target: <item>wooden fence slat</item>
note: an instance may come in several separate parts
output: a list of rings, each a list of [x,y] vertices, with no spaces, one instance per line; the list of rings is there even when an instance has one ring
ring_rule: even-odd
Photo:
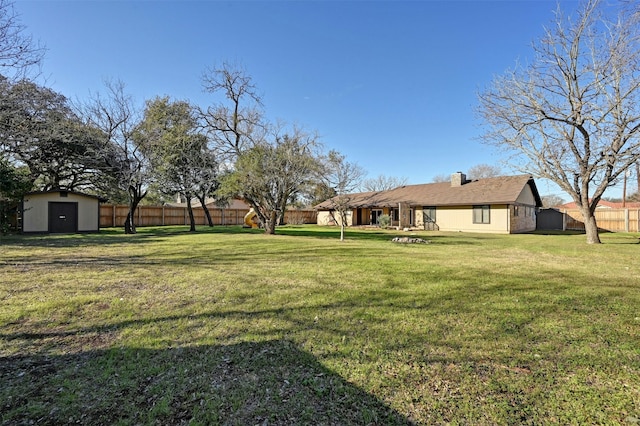
[[[606,231],[615,232],[640,232],[640,209],[606,209],[602,208],[596,210],[594,214],[599,228]],[[579,230],[583,231],[585,229],[583,217],[579,209],[567,209],[562,212],[566,214],[567,221],[566,224],[566,230]]]
[[[186,207],[157,206],[138,206],[136,213],[136,226],[156,226],[185,225],[189,224],[188,212]],[[123,227],[128,213],[128,206],[121,205],[101,204],[100,209],[100,227]],[[248,209],[231,209],[213,208],[209,209],[214,225],[242,225]],[[285,224],[315,224],[317,219],[317,213],[313,210],[288,210],[285,214]],[[194,207],[193,211],[195,220],[197,225],[208,225],[203,207]]]

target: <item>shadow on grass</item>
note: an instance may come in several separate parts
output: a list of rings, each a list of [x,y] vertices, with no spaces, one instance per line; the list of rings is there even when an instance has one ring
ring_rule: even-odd
[[[0,235],[0,245],[11,245],[23,247],[71,247],[92,246],[116,244],[133,244],[150,243],[165,240],[169,238],[182,235],[215,234],[262,234],[263,230],[255,229],[247,229],[240,226],[221,226],[209,227],[199,226],[196,232],[189,232],[189,226],[155,226],[151,227],[138,227],[136,234],[125,234],[122,228],[104,228],[96,233],[56,234],[20,234]]]
[[[166,240],[175,236],[211,234],[216,235],[252,235],[268,237],[262,229],[251,229],[236,225],[210,227],[201,225],[197,227],[196,232],[189,232],[189,226],[167,226],[137,227],[137,234],[125,234],[122,228],[104,228],[98,233],[54,235],[25,235],[17,234],[0,236],[0,245],[24,247],[75,247],[120,244],[139,244]],[[477,245],[489,240],[504,238],[506,236],[482,233],[409,231],[409,232],[371,227],[365,228],[346,228],[344,239],[354,241],[389,241],[398,236],[416,236],[441,245]],[[324,239],[340,241],[340,227],[309,225],[286,225],[276,228],[276,236],[285,236]],[[603,243],[608,244],[639,244],[640,240],[636,234],[602,232],[601,235],[606,236]],[[538,230],[527,234],[543,236],[573,236],[584,235],[583,231],[551,231]]]
[[[121,228],[104,228],[97,233],[75,234],[42,234],[30,235],[16,234],[5,236],[0,236],[0,245],[24,247],[72,247],[93,246],[117,244],[139,244],[165,240],[176,236],[209,234],[216,235],[250,235],[270,237],[261,229],[251,229],[237,226],[198,226],[195,232],[190,232],[188,226],[169,226],[137,227],[137,234],[125,234]],[[467,245],[480,244],[484,241],[496,238],[490,234],[459,233],[459,234],[418,231],[407,232],[396,230],[386,230],[378,228],[346,228],[345,239],[351,241],[389,241],[398,236],[416,236],[447,245]],[[340,237],[340,228],[314,225],[285,225],[277,228],[275,236],[286,236],[323,239],[339,241]]]
[[[117,348],[62,355],[11,356],[0,358],[0,410],[3,424],[66,424],[78,422],[84,424],[213,424],[246,425],[264,424],[277,425],[302,424],[365,424],[410,425],[410,421],[382,402],[325,367],[311,355],[287,340],[271,340],[263,342],[161,349]]]
[[[124,232],[107,232],[80,234],[60,234],[16,235],[5,236],[0,239],[0,245],[10,245],[24,247],[52,247],[57,248],[91,246],[117,244],[135,244],[157,242],[164,238],[177,233],[174,228],[173,232],[152,232],[132,234],[124,234]]]

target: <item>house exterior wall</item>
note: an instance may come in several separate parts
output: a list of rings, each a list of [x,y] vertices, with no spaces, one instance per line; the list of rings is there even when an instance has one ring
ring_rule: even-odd
[[[436,207],[436,223],[440,231],[472,232],[491,233],[510,233],[510,210],[508,205],[490,205],[490,223],[473,223],[473,210],[472,206],[458,206]],[[422,208],[418,216],[422,222]]]
[[[317,224],[324,226],[340,226],[340,219],[339,214],[332,215],[330,211],[318,211],[317,218]],[[353,212],[348,210],[347,215],[347,222],[346,226],[353,226]]]
[[[517,233],[530,232],[536,230],[536,216],[535,207],[526,205],[514,205],[509,208],[511,217],[510,230],[511,233]]]
[[[490,205],[490,223],[484,224],[479,224],[473,223],[473,210],[472,206],[462,206],[436,207],[436,225],[440,231],[471,232],[502,233],[511,233],[513,210],[507,205]],[[317,225],[339,225],[339,217],[334,218],[329,211],[319,211],[317,217]],[[424,227],[422,206],[414,206],[414,226],[422,228]],[[353,213],[349,212],[347,218],[347,226],[353,226]],[[383,214],[390,214],[389,209],[385,208]],[[535,229],[535,217],[533,217],[533,229]],[[392,224],[398,226],[397,220]],[[524,229],[516,232],[527,232]]]
[[[530,232],[536,230],[536,201],[529,185],[526,185],[516,200],[516,204],[510,207],[511,220],[510,229],[510,233],[517,233]]]
[[[49,231],[49,202],[65,202],[78,204],[78,232],[90,232],[99,230],[99,200],[95,198],[86,196],[80,194],[68,193],[66,197],[61,196],[61,192],[50,192],[52,193],[30,194],[23,199],[23,232],[28,233],[45,233]]]
[[[414,207],[414,218],[415,226],[419,228],[424,228],[423,211],[423,206],[418,206]]]
[[[536,201],[530,186],[526,185],[516,200],[517,203],[519,203],[532,206],[535,208],[536,204]]]

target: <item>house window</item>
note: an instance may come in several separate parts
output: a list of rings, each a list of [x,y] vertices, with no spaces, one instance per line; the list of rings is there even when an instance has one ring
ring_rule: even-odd
[[[473,206],[473,224],[490,224],[490,205],[482,205],[480,206]]]
[[[514,205],[514,216],[519,216],[519,207],[518,205]],[[525,214],[526,216],[526,211]]]
[[[373,209],[371,212],[371,222],[376,225],[379,225],[379,219],[381,215],[382,217],[383,211],[380,209]]]
[[[436,207],[423,206],[423,219],[424,223],[435,223],[436,221]]]
[[[394,221],[399,221],[399,209],[397,208],[393,208],[391,218]]]

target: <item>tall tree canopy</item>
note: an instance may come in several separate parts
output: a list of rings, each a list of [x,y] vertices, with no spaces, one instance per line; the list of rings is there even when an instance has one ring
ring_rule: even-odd
[[[193,107],[187,101],[171,101],[168,97],[154,99],[147,103],[143,121],[137,129],[136,136],[139,144],[143,146],[151,161],[154,175],[162,191],[167,194],[181,194],[186,199],[190,222],[190,231],[196,230],[191,200],[196,197],[200,199],[202,205],[206,210],[205,197],[216,186],[218,164],[213,155],[207,147],[207,139],[204,135],[197,132],[198,126]],[[212,223],[208,214],[209,223]]]
[[[480,94],[479,112],[490,128],[484,136],[485,141],[514,152],[522,170],[553,181],[574,200],[583,213],[588,243],[600,243],[594,212],[598,202],[607,188],[614,184],[628,168],[640,159],[640,27],[637,14],[623,8],[607,10],[608,4],[597,0],[588,0],[582,4],[574,19],[566,18],[559,9],[553,25],[545,30],[544,36],[534,46],[535,55],[530,63],[518,66],[495,79],[491,87]]]
[[[264,227],[267,234],[274,234],[276,227],[285,211],[287,203],[300,191],[308,186],[318,173],[319,168],[318,157],[316,151],[318,147],[316,137],[308,134],[296,128],[292,134],[286,134],[281,137],[276,137],[274,142],[257,144],[251,149],[245,151],[237,158],[234,171],[227,178],[222,187],[226,193],[241,195],[254,209]]]
[[[120,81],[106,81],[106,95],[96,94],[81,107],[83,116],[88,124],[100,130],[103,135],[100,148],[96,151],[101,163],[101,178],[97,185],[113,199],[118,199],[123,196],[128,199],[129,211],[124,226],[126,233],[135,233],[135,211],[138,205],[146,195],[151,181],[149,158],[145,154],[141,146],[137,144],[133,137],[134,132],[141,119],[141,109],[136,106],[132,97],[125,92],[125,84]]]
[[[304,189],[309,190],[311,177],[316,176],[319,144],[317,136],[296,127],[282,132],[283,124],[271,125],[265,120],[261,100],[250,76],[239,66],[226,63],[220,67],[207,70],[202,78],[205,90],[213,95],[223,95],[221,100],[206,109],[200,109],[200,119],[216,151],[233,172],[226,178],[221,192],[225,197],[240,196],[253,207],[267,234],[275,234],[275,227],[283,217],[288,203]]]
[[[98,132],[90,126],[86,126],[72,110],[64,96],[49,89],[27,80],[12,81],[5,78],[0,78],[0,143],[5,159],[16,165],[26,165],[32,182],[39,189],[63,188],[71,190],[85,188],[91,184],[91,178],[98,164],[95,160],[95,148],[100,136]]]
[[[241,154],[255,145],[263,142],[266,127],[262,107],[262,101],[251,78],[241,66],[225,63],[220,66],[207,69],[202,76],[203,88],[208,93],[219,96],[219,100],[208,107],[199,109],[199,116],[208,135],[219,153],[225,160],[233,162]]]
[[[39,65],[45,53],[45,48],[33,40],[32,36],[26,33],[24,25],[21,24],[13,6],[14,2],[7,0],[0,0],[0,73],[14,78],[23,79],[34,65]]]

